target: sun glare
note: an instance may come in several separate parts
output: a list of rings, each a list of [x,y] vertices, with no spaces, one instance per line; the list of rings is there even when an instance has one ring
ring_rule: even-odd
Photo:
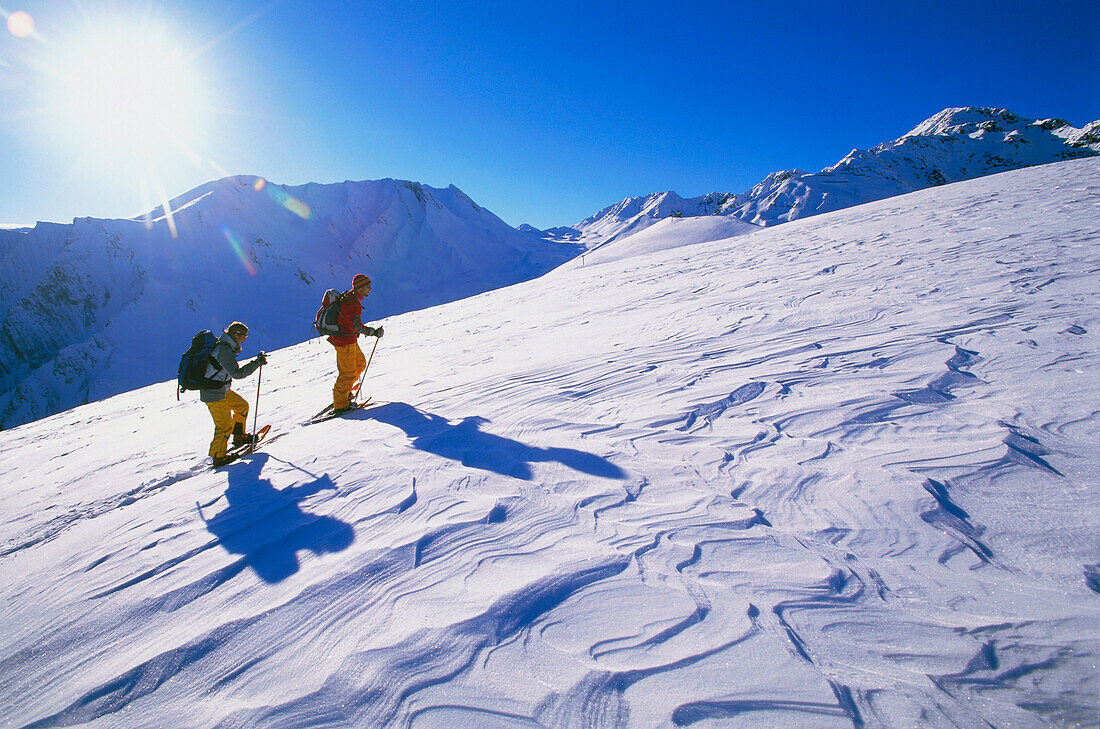
[[[232,123],[213,125],[213,117],[246,116],[226,105],[223,70],[230,62],[212,51],[271,10],[281,0],[269,0],[249,16],[226,27],[207,22],[190,23],[191,10],[177,9],[178,26],[149,3],[89,2],[79,2],[39,3],[36,17],[23,10],[9,12],[0,6],[0,18],[10,35],[0,61],[0,84],[19,89],[22,108],[0,110],[5,116],[26,121],[23,131],[53,159],[70,167],[59,175],[67,184],[94,185],[110,198],[133,197],[141,208],[124,211],[129,215],[143,213],[148,228],[163,220],[173,236],[177,234],[169,191],[230,174],[214,158],[218,151],[237,149],[226,140],[238,127]],[[309,217],[308,207],[290,197],[278,201],[303,217]]]
[[[176,46],[164,28],[150,28],[146,22],[129,26],[115,24],[86,29],[77,37],[55,47],[59,49],[53,65],[54,83],[49,91],[49,106],[58,112],[55,120],[59,140],[102,165],[104,158],[121,167],[139,166],[143,170],[170,163],[170,158],[195,157],[194,144],[203,134],[205,102],[202,86],[184,53]]]
[[[198,74],[165,25],[154,23],[147,17],[129,22],[116,19],[105,22],[80,24],[63,35],[47,38],[49,81],[41,89],[46,122],[44,130],[61,149],[69,151],[75,166],[94,174],[104,185],[138,185],[159,203],[167,202],[159,191],[161,179],[170,178],[181,169],[194,166],[201,156],[194,151],[205,146],[206,122],[209,104]]]
[[[214,166],[205,156],[197,151],[208,146],[205,129],[210,107],[205,87],[194,67],[195,54],[186,54],[168,27],[146,15],[129,21],[117,18],[96,21],[86,16],[77,24],[45,39],[30,29],[43,44],[47,82],[40,87],[45,121],[42,131],[60,148],[70,152],[75,167],[94,175],[101,185],[136,185],[144,202],[163,207],[172,234],[176,234],[163,179],[178,179],[185,169]]]

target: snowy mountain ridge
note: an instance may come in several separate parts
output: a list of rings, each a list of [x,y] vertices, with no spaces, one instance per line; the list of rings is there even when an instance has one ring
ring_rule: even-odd
[[[719,211],[726,198],[720,194],[711,194],[685,200],[673,191],[664,191],[641,197],[627,198],[600,211],[571,228],[580,233],[582,240],[594,240],[606,242],[642,231],[659,220],[671,217],[691,217],[714,214]]]
[[[33,228],[0,231],[0,425],[7,428],[83,403],[174,376],[178,357],[193,333],[204,328],[219,331],[236,318],[252,327],[252,340],[268,350],[311,337],[310,324],[325,288],[349,288],[352,274],[365,271],[376,282],[364,315],[377,319],[454,300],[535,277],[576,255],[577,247],[522,235],[454,187],[437,189],[409,181],[390,180],[281,186],[256,177],[240,176],[212,181],[170,201],[171,216],[159,209],[133,220],[76,219],[71,225],[40,223]]]
[[[774,729],[948,729],[1093,727],[1100,712],[1100,552],[1097,444],[1100,440],[1100,158],[1034,167],[933,188],[719,240],[681,245],[686,230],[706,236],[743,221],[721,217],[670,219],[523,283],[390,318],[365,382],[374,406],[322,424],[302,424],[332,396],[332,349],[305,342],[272,352],[258,401],[256,376],[237,384],[273,432],[259,452],[213,472],[205,455],[213,424],[194,394],[178,404],[167,381],[0,432],[0,572],[0,707],[12,729],[395,727],[410,729],[610,729],[747,726]],[[250,336],[244,357],[261,348]]]
[[[1078,129],[1061,119],[1031,120],[1001,109],[961,107],[945,109],[915,127],[902,137],[867,150],[854,150],[836,164],[813,174],[797,169],[774,172],[744,194],[714,193],[685,199],[673,192],[662,192],[636,198],[626,198],[569,228],[546,231],[547,237],[562,240],[579,240],[591,246],[635,233],[664,218],[675,216],[728,215],[764,227],[935,186],[1014,169],[1100,154],[1100,120]]]

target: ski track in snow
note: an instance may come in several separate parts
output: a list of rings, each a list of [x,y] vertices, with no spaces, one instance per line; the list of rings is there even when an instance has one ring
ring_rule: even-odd
[[[377,404],[304,429],[300,422],[328,398],[334,371],[329,346],[315,341],[275,352],[264,374],[260,419],[274,427],[262,450],[214,473],[205,464],[210,418],[198,402],[176,405],[167,382],[0,433],[0,467],[7,508],[0,535],[3,584],[0,714],[14,727],[629,727],[696,726],[854,727],[1097,726],[1100,567],[1097,498],[1100,163],[1086,159],[924,191],[720,241],[585,264],[578,260],[526,284],[390,319],[366,383]],[[255,383],[245,380],[237,390],[253,401]]]

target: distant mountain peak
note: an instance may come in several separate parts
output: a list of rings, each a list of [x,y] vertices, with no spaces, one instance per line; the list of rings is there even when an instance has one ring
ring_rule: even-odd
[[[1034,120],[1025,119],[1007,110],[988,107],[954,107],[945,109],[922,122],[902,137],[970,134],[982,131],[998,131],[1005,127],[1016,127],[1022,122],[1030,123]]]
[[[604,209],[575,226],[582,242],[591,247],[639,231],[661,219],[674,216],[731,215],[753,224],[768,226],[935,186],[1019,168],[1100,154],[1100,120],[1078,129],[1062,118],[1030,119],[1004,109],[988,107],[950,107],[936,113],[900,137],[867,150],[855,149],[835,164],[812,174],[796,168],[774,172],[743,194],[716,193],[685,199],[670,191],[626,199]]]

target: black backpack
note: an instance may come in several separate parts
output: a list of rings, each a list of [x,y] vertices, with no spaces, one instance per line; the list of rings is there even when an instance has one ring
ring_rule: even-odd
[[[226,382],[205,377],[207,367],[212,364],[219,370],[224,369],[213,356],[213,352],[220,340],[209,330],[203,330],[194,335],[190,347],[181,357],[178,370],[177,380],[178,384],[177,399],[182,392],[188,390],[214,389],[223,387]]]
[[[325,292],[321,305],[316,314],[313,326],[320,335],[340,335],[338,319],[341,307],[351,292],[339,292],[334,289],[330,289]]]

